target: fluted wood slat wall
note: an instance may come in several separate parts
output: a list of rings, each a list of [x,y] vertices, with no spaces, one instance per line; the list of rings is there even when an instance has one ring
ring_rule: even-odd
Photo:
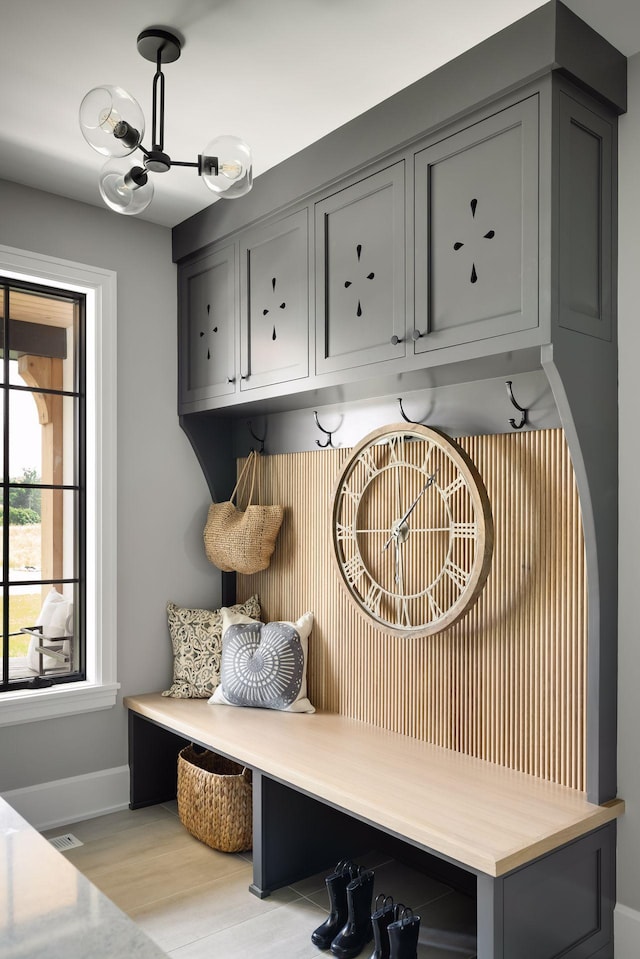
[[[583,531],[573,469],[562,429],[458,439],[479,468],[488,491],[494,515],[495,545],[492,569],[478,604],[458,624],[432,637],[400,638],[378,630],[355,611],[342,590],[331,556],[329,529],[333,488],[348,450],[328,450],[262,457],[261,470],[264,501],[284,504],[285,516],[270,568],[252,576],[238,576],[238,600],[258,592],[267,619],[294,619],[310,608],[315,614],[308,664],[309,695],[316,706],[579,789],[584,790],[585,744],[586,589]]]

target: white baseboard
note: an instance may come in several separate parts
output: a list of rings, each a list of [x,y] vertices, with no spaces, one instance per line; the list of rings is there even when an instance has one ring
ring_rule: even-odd
[[[129,766],[121,766],[84,775],[62,779],[2,793],[2,797],[25,819],[38,830],[48,829],[120,810],[129,806]]]
[[[636,959],[640,954],[640,912],[618,903],[614,912],[614,931],[615,953],[616,959]]]

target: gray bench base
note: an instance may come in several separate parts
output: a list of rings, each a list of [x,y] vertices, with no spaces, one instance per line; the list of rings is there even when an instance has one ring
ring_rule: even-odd
[[[253,881],[249,890],[261,899],[281,887],[331,867],[341,858],[354,858],[371,848],[388,848],[413,865],[475,897],[477,904],[477,958],[489,959],[613,959],[613,909],[615,902],[615,857],[616,827],[615,820],[500,877],[489,876],[378,827],[254,768],[253,773]],[[134,809],[175,799],[177,780],[177,753],[188,741],[163,725],[129,711],[130,808]],[[199,746],[214,748],[210,743],[195,741]]]

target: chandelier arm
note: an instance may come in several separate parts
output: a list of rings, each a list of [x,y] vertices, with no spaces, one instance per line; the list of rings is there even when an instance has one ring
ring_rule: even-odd
[[[179,161],[171,160],[171,166],[190,167],[199,168],[200,164],[198,162],[184,161]]]
[[[157,69],[153,79],[152,125],[152,148],[156,150],[164,151],[164,75],[161,68],[162,60],[162,48],[159,48],[157,55]],[[159,106],[159,139],[157,135],[158,104]]]

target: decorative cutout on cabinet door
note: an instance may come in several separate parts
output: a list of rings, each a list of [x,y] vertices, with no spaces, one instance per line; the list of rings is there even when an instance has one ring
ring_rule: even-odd
[[[272,293],[272,298],[275,302],[277,308],[282,310],[286,309],[286,302],[277,303],[276,290],[277,278],[273,277],[271,281]],[[274,322],[271,337],[274,342],[277,339],[277,335],[275,323]],[[269,307],[264,307],[261,314],[265,317],[270,313]]]
[[[199,335],[200,339],[208,338],[204,341],[207,345],[207,360],[211,360],[211,337],[218,332],[218,327],[217,325],[209,329],[207,324],[207,330],[200,330]],[[211,320],[210,319],[210,304],[207,304],[207,321]]]
[[[477,282],[478,278],[475,261],[472,261],[472,267],[470,277],[470,281],[473,285]],[[478,202],[477,198],[473,198],[470,202],[472,220],[475,220],[476,212],[478,206]],[[482,239],[492,240],[495,236],[495,230],[491,229],[483,235]],[[457,252],[465,246],[465,243],[461,241],[456,241],[453,246],[454,251]]]
[[[361,294],[357,294],[357,301],[356,316],[360,318],[363,314],[361,302]],[[360,243],[356,245],[357,262],[359,266],[360,264],[363,246]],[[375,272],[369,271],[364,278],[371,281],[375,278]],[[344,285],[345,289],[350,288],[353,284],[353,280],[345,280]],[[360,280],[364,279],[361,275]]]

